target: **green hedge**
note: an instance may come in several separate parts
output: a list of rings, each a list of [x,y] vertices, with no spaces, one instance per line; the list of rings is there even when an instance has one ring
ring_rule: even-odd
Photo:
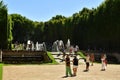
[[[51,52],[47,52],[47,54],[52,61],[52,64],[58,64],[58,62],[53,58],[55,57],[53,57]]]
[[[85,55],[81,52],[76,53],[78,54],[83,58],[85,58]]]

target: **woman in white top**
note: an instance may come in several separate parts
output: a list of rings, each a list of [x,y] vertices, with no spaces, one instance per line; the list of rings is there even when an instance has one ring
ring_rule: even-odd
[[[106,55],[104,54],[102,54],[101,57],[102,68],[101,71],[105,71],[106,69]]]
[[[86,70],[84,71],[88,71],[89,69],[90,62],[90,58],[89,54],[87,54],[86,59]]]

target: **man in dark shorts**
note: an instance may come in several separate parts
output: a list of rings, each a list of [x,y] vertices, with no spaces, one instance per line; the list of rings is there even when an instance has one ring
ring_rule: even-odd
[[[73,63],[73,75],[76,76],[78,65],[78,60],[76,56],[74,56]]]

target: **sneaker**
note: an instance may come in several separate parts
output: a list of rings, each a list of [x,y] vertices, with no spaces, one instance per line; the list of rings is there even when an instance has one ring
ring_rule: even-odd
[[[84,72],[88,72],[90,70],[84,70]]]
[[[101,69],[101,71],[105,71],[105,69]]]
[[[74,75],[69,76],[72,77],[74,77]]]
[[[69,76],[65,76],[63,77],[67,77]]]
[[[69,76],[64,76],[61,78],[67,78]]]
[[[77,75],[72,75],[75,76]]]

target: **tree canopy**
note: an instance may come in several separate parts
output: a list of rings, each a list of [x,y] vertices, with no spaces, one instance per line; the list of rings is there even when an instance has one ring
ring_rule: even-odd
[[[8,39],[9,39],[8,37],[9,33],[8,35],[8,30],[7,21],[8,23],[7,18],[8,18],[7,15],[7,6],[2,2],[4,1],[0,1],[0,49],[7,49],[8,47]]]
[[[68,37],[70,39],[72,44],[75,45],[79,45],[80,49],[82,49],[86,50],[87,48],[100,50],[100,48],[107,51],[120,51],[120,10],[119,11],[120,5],[120,0],[105,0],[103,3],[96,8],[88,9],[89,8],[84,8],[80,11],[75,13],[71,16],[70,17],[66,17],[61,15],[57,15],[53,17],[48,21],[44,22],[41,22],[33,21],[19,14],[12,14],[8,15],[11,17],[8,22],[11,20],[12,24],[13,25],[8,25],[12,26],[10,29],[12,33],[11,36],[7,37],[10,39],[7,41],[12,40],[12,44],[13,43],[17,41],[20,43],[27,43],[25,42],[29,39],[35,42],[38,41],[38,42],[42,42],[51,43],[56,40],[62,40],[65,42],[67,42]],[[2,16],[6,16],[7,13],[7,7],[0,3],[0,10],[5,10],[5,12],[6,14],[0,13],[0,26],[7,26],[2,24],[1,23],[7,23],[7,22],[4,21],[7,19],[7,17],[3,18]],[[4,37],[3,36],[0,31],[0,36]],[[4,42],[4,39],[0,39],[3,40]],[[0,29],[1,30],[3,31],[4,30]],[[2,22],[3,21],[5,22]],[[3,27],[4,28],[6,27]]]

